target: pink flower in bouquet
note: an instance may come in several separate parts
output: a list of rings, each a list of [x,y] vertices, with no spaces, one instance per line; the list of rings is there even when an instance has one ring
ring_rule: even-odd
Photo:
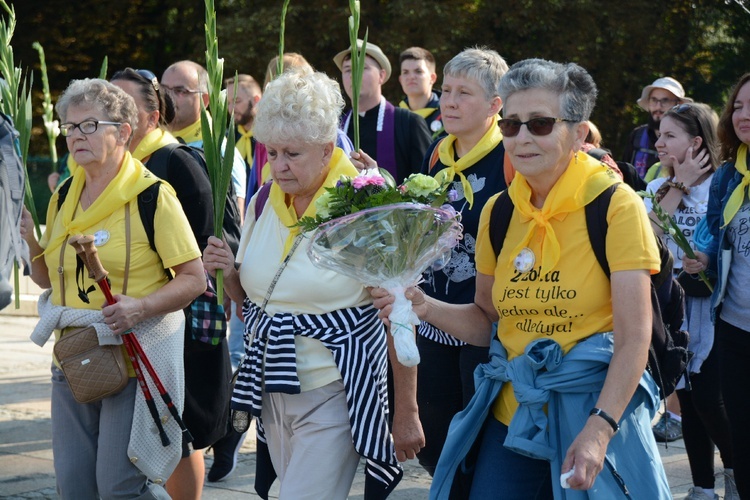
[[[355,177],[352,181],[352,186],[356,189],[361,189],[367,186],[385,186],[385,179],[378,175],[362,175]]]

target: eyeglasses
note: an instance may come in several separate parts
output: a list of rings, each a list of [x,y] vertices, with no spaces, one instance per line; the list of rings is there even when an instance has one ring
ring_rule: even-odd
[[[667,106],[672,105],[677,102],[678,102],[678,99],[672,98],[663,98],[659,99],[659,98],[652,97],[649,99],[649,103],[654,106],[664,107]]]
[[[518,135],[522,125],[526,125],[529,132],[535,136],[545,136],[551,133],[555,124],[561,122],[576,123],[578,121],[559,118],[547,117],[537,117],[524,122],[518,120],[508,119],[501,119],[498,123],[503,135],[507,137],[514,137]]]
[[[158,93],[160,86],[157,78],[154,73],[149,70],[143,69],[136,69],[135,72],[142,77],[147,80],[151,83],[155,91]]]
[[[162,87],[167,91],[173,94],[178,95],[181,97],[184,97],[190,94],[202,94],[201,90],[188,89],[184,87],[180,86],[176,87],[172,87],[162,84]]]
[[[86,120],[77,124],[72,122],[60,124],[61,135],[64,137],[68,137],[72,135],[73,131],[77,128],[81,131],[82,134],[89,135],[95,133],[97,130],[99,125],[108,125],[119,126],[123,124],[119,122],[92,120]]]

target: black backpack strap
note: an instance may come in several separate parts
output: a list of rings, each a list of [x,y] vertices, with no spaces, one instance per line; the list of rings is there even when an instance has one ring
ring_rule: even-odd
[[[611,274],[606,254],[606,239],[608,228],[607,215],[613,193],[618,189],[618,184],[612,184],[585,207],[585,212],[587,228],[591,245],[598,262],[608,279]]]
[[[497,198],[492,208],[490,216],[490,239],[496,259],[497,259],[502,249],[514,209],[514,205],[506,189]]]
[[[161,181],[158,181],[142,191],[137,198],[140,217],[149,242],[150,247],[156,252],[154,237],[155,228],[154,226],[155,214]]]
[[[72,183],[72,177],[68,177],[70,178],[65,179],[58,189],[57,210],[59,211],[61,207],[65,200],[69,190]]]

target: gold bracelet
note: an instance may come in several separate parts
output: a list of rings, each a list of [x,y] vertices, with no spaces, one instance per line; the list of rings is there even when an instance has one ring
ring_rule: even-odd
[[[690,193],[690,189],[681,182],[679,182],[667,181],[667,185],[671,188],[674,188],[679,190],[683,192],[684,194],[689,195]]]

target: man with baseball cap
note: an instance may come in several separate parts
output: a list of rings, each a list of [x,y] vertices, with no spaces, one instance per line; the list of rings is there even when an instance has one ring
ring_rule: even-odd
[[[376,160],[379,167],[384,168],[392,174],[398,184],[410,175],[420,171],[423,158],[431,140],[431,135],[424,120],[418,115],[407,110],[393,106],[382,94],[382,85],[390,78],[392,70],[388,59],[377,45],[367,42],[365,52],[366,53],[359,99],[360,146],[362,150]],[[351,49],[347,48],[332,58],[342,73],[344,89],[351,99],[352,92]],[[353,139],[353,124],[350,110],[342,119],[342,129]],[[358,40],[358,48],[362,47],[362,40]]]
[[[640,177],[644,177],[648,169],[659,160],[655,148],[656,136],[661,118],[669,109],[678,104],[694,101],[686,96],[682,86],[676,79],[669,77],[657,78],[652,84],[645,86],[637,103],[640,107],[649,113],[648,123],[635,128],[631,133],[622,160],[634,165]]]

